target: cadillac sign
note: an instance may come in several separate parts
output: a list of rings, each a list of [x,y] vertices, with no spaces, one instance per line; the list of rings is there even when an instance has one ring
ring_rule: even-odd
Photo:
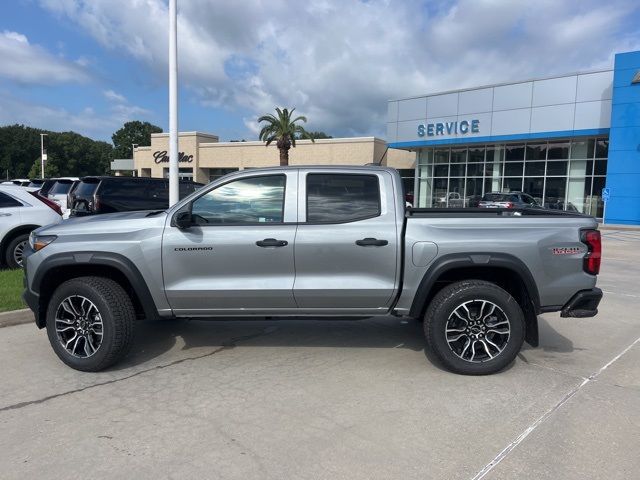
[[[169,163],[169,156],[167,155],[167,151],[157,151],[153,153],[153,157],[156,164],[163,163]],[[189,163],[193,162],[193,155],[187,155],[183,152],[179,152],[179,156],[178,161],[180,163]]]
[[[479,133],[479,119],[473,119],[471,120],[467,120],[447,122],[442,122],[423,124],[418,125],[417,134],[421,137],[427,136],[431,137],[433,136],[456,135],[460,134],[463,135],[470,133]]]

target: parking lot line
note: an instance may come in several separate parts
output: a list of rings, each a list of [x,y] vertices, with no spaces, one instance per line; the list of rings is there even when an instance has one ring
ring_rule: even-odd
[[[640,337],[639,337],[601,368],[586,378],[569,392],[557,403],[529,426],[509,444],[490,462],[475,475],[471,480],[481,480],[515,449],[521,443],[540,425],[544,422],[563,405],[574,396],[586,385],[597,378],[603,372],[637,344],[640,342]]]

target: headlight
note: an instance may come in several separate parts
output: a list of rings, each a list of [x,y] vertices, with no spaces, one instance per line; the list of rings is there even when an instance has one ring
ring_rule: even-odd
[[[36,235],[35,231],[30,233],[29,240],[29,244],[32,249],[37,252],[51,243],[58,237],[54,235]]]

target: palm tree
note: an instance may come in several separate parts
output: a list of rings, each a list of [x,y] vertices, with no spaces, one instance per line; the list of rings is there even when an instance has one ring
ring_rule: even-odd
[[[296,138],[309,138],[308,132],[300,125],[295,123],[300,121],[306,123],[307,119],[303,116],[298,116],[292,120],[292,115],[296,108],[292,108],[290,112],[286,107],[282,110],[276,106],[277,117],[271,114],[261,116],[258,120],[259,123],[266,122],[266,125],[260,130],[259,139],[266,142],[267,147],[275,140],[280,153],[280,166],[287,166],[289,163],[289,149],[296,146]],[[315,140],[311,138],[312,142]]]

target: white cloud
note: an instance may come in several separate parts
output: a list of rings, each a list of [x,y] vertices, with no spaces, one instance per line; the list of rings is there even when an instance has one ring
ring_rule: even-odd
[[[180,79],[204,105],[226,109],[248,111],[256,116],[273,110],[275,105],[295,107],[309,118],[308,128],[337,135],[382,134],[386,120],[386,99],[612,65],[612,53],[640,47],[632,17],[638,13],[638,3],[631,0],[598,1],[542,0],[527,3],[508,0],[459,0],[455,2],[407,0],[336,1],[312,0],[305,2],[247,0],[240,2],[193,0],[179,3],[179,53]],[[45,7],[76,22],[107,49],[121,51],[143,63],[156,73],[165,75],[167,59],[167,6],[163,0],[132,1],[128,0],[40,0]],[[248,133],[256,130],[255,120],[244,118]]]
[[[86,81],[89,77],[86,71],[81,65],[51,54],[41,46],[31,44],[26,36],[17,32],[4,30],[0,35],[0,76],[22,83],[47,85],[55,83],[78,82]]]
[[[114,91],[110,89],[103,91],[103,94],[107,100],[117,103],[122,103],[126,102],[126,98],[122,95],[117,93]]]
[[[0,125],[16,124],[22,124],[54,131],[71,130],[93,138],[110,141],[111,135],[127,121],[141,119],[149,119],[152,113],[141,107],[120,103],[111,106],[107,109],[96,111],[92,106],[73,111],[63,108],[35,103],[0,90]]]

